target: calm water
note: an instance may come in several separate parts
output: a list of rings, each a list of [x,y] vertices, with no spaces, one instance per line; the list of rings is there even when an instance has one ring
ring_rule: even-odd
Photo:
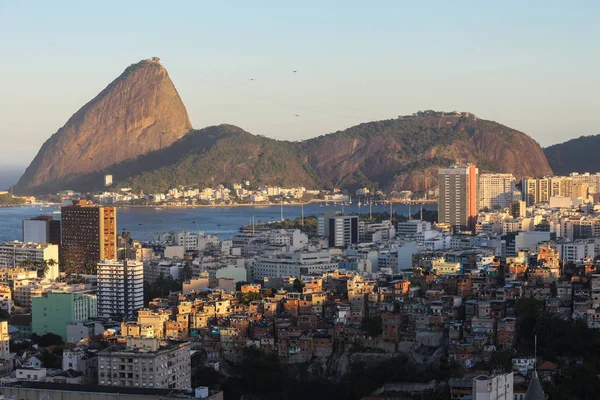
[[[256,207],[172,208],[158,210],[154,208],[119,208],[117,212],[117,219],[118,231],[127,230],[131,232],[133,237],[140,240],[146,240],[151,239],[153,233],[174,230],[203,231],[226,238],[238,233],[241,226],[250,223],[253,214],[256,223],[279,220],[281,211],[279,206],[260,206]],[[58,220],[61,214],[53,214],[59,207],[41,207],[25,206],[23,207],[8,207],[0,208],[0,241],[18,240],[22,239],[22,220],[43,214],[52,215]],[[321,206],[316,203],[304,206],[304,216],[321,214],[327,210],[341,210],[340,206]],[[301,216],[301,206],[284,206],[284,218],[291,219]],[[392,211],[407,215],[409,210],[407,205],[395,204]],[[355,204],[344,207],[345,213],[358,213],[360,208]],[[389,206],[379,205],[372,208],[373,212],[389,212]],[[428,204],[423,207],[428,210],[436,210],[438,205]],[[359,213],[369,213],[369,207],[362,206]],[[411,206],[412,213],[418,212],[419,207]]]

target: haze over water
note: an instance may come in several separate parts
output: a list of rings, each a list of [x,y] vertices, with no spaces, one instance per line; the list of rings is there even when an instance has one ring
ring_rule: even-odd
[[[190,208],[168,208],[158,210],[154,208],[119,208],[117,212],[117,224],[118,232],[125,230],[130,231],[135,239],[142,240],[150,240],[153,233],[177,230],[197,231],[201,230],[211,234],[217,234],[221,238],[228,238],[238,233],[241,226],[251,223],[252,214],[256,223],[280,220],[281,210],[279,206],[256,206],[254,207],[212,207]],[[22,220],[44,214],[52,216],[59,220],[61,214],[53,214],[53,211],[58,211],[59,207],[22,206],[24,207],[8,207],[0,208],[0,241],[22,240]],[[316,203],[304,206],[304,216],[318,215],[328,210],[341,210],[340,206],[321,206]],[[292,219],[301,216],[302,210],[300,205],[284,206],[284,219]],[[409,207],[402,204],[394,204],[393,211],[407,216]],[[359,213],[358,204],[354,204],[344,207],[345,214]],[[373,212],[389,212],[389,205],[378,205],[372,207]],[[437,204],[424,204],[423,210],[437,210]],[[369,208],[363,205],[360,209],[360,213],[369,214]],[[410,210],[413,214],[419,210],[421,206],[412,206]]]

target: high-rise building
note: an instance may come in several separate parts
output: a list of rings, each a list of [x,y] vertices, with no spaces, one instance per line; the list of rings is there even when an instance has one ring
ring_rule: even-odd
[[[67,325],[71,323],[84,322],[92,318],[97,317],[97,299],[95,295],[79,293],[73,293],[62,291],[51,291],[42,296],[32,298],[32,333],[42,336],[47,333],[59,334],[65,342],[67,339]]]
[[[118,315],[132,317],[135,311],[143,307],[143,262],[132,260],[104,260],[99,263],[97,268],[98,282],[98,313],[100,316],[107,317]]]
[[[526,215],[526,205],[525,201],[512,201],[509,205],[509,214],[514,218],[525,217]]]
[[[30,219],[26,219],[22,221],[22,235],[23,242],[46,243],[60,245],[61,239],[61,224],[60,220],[54,220],[52,216],[41,215]]]
[[[77,265],[86,262],[97,262],[101,260],[117,258],[116,211],[115,207],[98,207],[93,205],[88,200],[73,201],[73,205],[62,207],[61,213],[62,223],[62,239],[60,257],[61,263],[71,262]]]
[[[512,174],[494,173],[489,174],[480,174],[479,179],[478,188],[479,210],[486,209],[490,210],[497,209],[503,209],[507,207],[511,201],[516,200],[513,197],[516,192],[516,180]]]
[[[128,337],[125,344],[116,344],[98,352],[98,384],[102,386],[113,386],[145,388],[180,389],[187,389],[191,387],[191,365],[190,342],[184,341],[169,341],[156,338],[138,338]]]
[[[318,217],[317,226],[318,235],[328,237],[329,241],[329,247],[344,247],[353,244],[358,243],[359,239],[359,232],[358,215],[344,215],[333,212],[328,212],[323,215]]]
[[[0,357],[4,357],[9,356],[10,353],[9,346],[10,337],[8,327],[8,321],[4,320],[0,322]]]
[[[477,203],[478,169],[474,164],[460,166],[456,166],[449,168],[443,168],[439,170],[439,195],[438,204],[439,222],[447,224],[459,230],[469,230],[474,231],[476,222],[478,204]]]
[[[549,177],[542,178],[522,178],[522,193],[523,199],[526,203],[527,206],[542,202],[546,202],[554,195],[560,195],[561,191],[563,192],[568,189],[565,184],[561,184],[561,180]]]

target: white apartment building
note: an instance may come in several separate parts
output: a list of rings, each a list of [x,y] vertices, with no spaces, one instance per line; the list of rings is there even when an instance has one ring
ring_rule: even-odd
[[[104,260],[98,264],[97,272],[98,276],[98,315],[106,317],[113,315],[133,316],[135,311],[143,307],[143,282],[144,272],[143,263],[139,261],[129,260]]]
[[[559,245],[559,251],[560,257],[563,262],[580,262],[588,258],[594,259],[595,255],[595,244],[593,239],[583,239],[581,240],[577,240],[573,242],[565,243]]]
[[[304,275],[315,273],[320,273],[331,270],[336,269],[338,264],[331,261],[331,251],[310,252],[306,252],[278,253],[279,254],[258,257],[253,264],[253,271],[252,276],[254,280],[261,280],[266,277],[297,277]]]
[[[431,230],[431,223],[426,221],[418,220],[410,220],[403,222],[398,222],[396,231],[397,235],[401,235],[403,236],[416,234]]]
[[[481,375],[474,378],[473,381],[473,388],[472,392],[473,400],[512,400],[514,396],[513,377],[513,372],[506,374],[500,374],[492,376]]]
[[[18,266],[20,262],[28,259],[38,263],[43,260],[48,261],[51,259],[58,263],[59,258],[58,251],[58,245],[43,243],[26,243],[17,241],[0,243],[0,268],[13,267]]]
[[[478,184],[478,210],[487,209],[491,210],[496,209],[502,209],[507,208],[511,201],[519,200],[522,194],[516,190],[516,180],[512,174],[498,173],[491,174],[480,174]]]
[[[161,340],[157,338],[139,338],[127,337],[125,345],[117,344],[98,352],[98,384],[102,386],[112,386],[146,388],[178,389],[183,390],[191,387],[191,363],[190,342]]]

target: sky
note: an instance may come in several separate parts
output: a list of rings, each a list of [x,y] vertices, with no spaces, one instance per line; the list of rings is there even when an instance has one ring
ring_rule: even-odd
[[[525,132],[544,146],[584,135],[600,133],[599,23],[600,1],[507,1],[503,2],[353,1],[138,1],[0,1],[0,142],[0,172],[24,170],[41,146],[66,120],[131,64],[156,55],[161,58],[181,96],[195,128],[224,123],[237,125],[252,133],[279,139],[300,140],[336,131],[361,123],[411,114],[419,110],[466,111]]]

